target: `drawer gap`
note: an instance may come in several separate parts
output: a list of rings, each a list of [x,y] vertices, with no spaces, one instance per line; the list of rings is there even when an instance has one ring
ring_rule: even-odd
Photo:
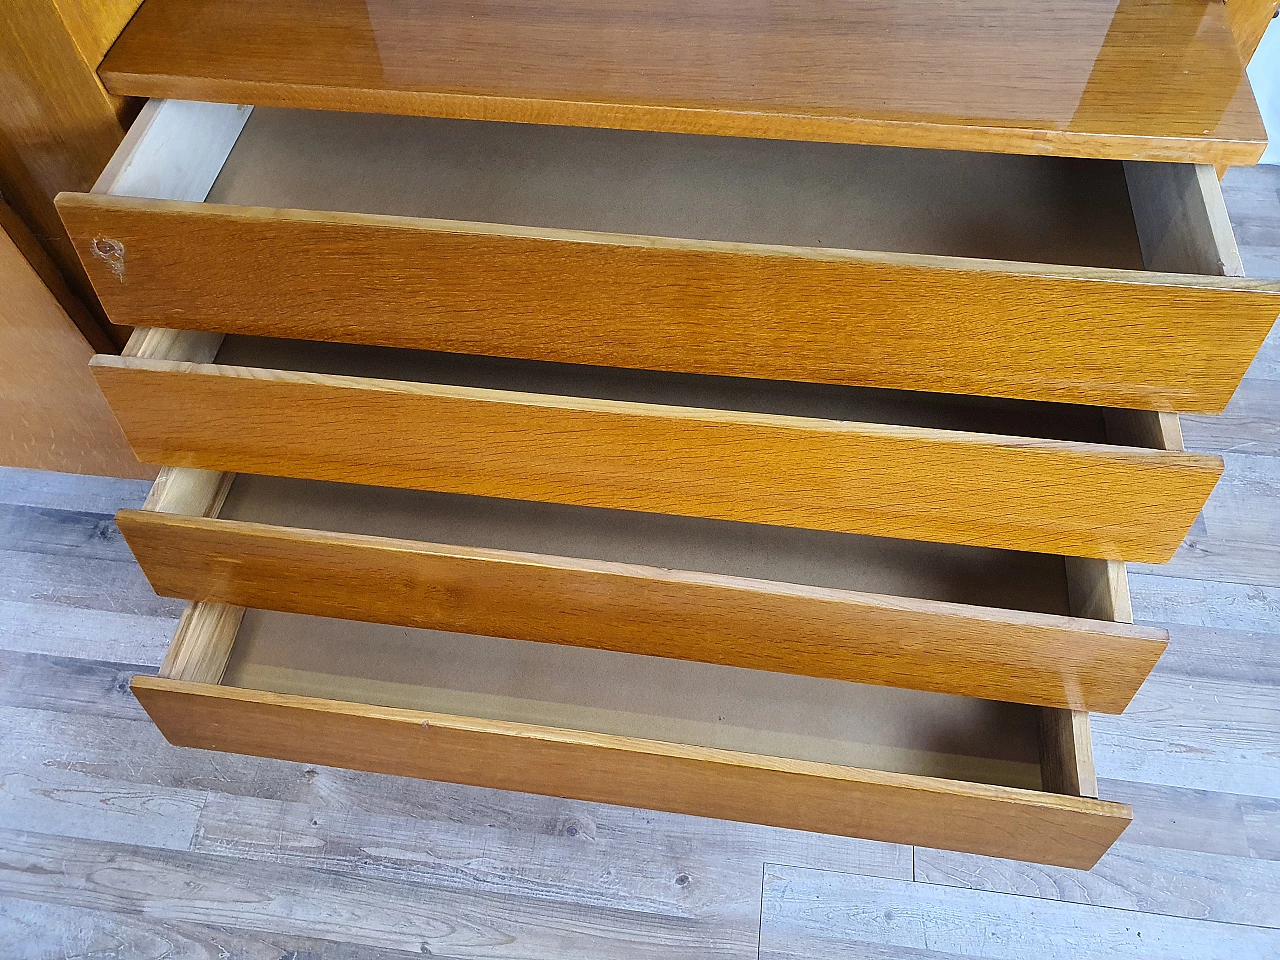
[[[866,250],[1133,269],[1145,266],[1121,161],[1117,161],[607,130],[257,107],[207,197],[208,203],[386,215],[609,233],[819,248]]]
[[[738,752],[1033,789],[1041,789],[1036,707],[616,653],[250,610],[241,624],[221,683],[234,687],[700,746]]]
[[[924,392],[638,370],[326,342],[227,335],[213,362],[235,366],[513,391],[525,393],[698,408],[939,429],[977,433],[1165,449],[1160,414],[1153,411],[1119,411],[1094,406]]]
[[[898,596],[1064,615],[1072,614],[1064,558],[1052,555],[657,514],[240,474],[236,476],[218,518],[287,527],[633,564]]]

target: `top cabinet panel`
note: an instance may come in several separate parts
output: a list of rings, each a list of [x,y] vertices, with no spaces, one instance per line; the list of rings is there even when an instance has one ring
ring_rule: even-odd
[[[108,89],[115,94],[444,117],[783,139],[1107,158],[1243,164],[1256,162],[1266,144],[1263,128],[1222,4],[1211,0],[1063,0],[1052,5],[1029,5],[1023,0],[888,0],[836,3],[813,0],[562,0],[423,3],[409,0],[146,0],[99,68]]]

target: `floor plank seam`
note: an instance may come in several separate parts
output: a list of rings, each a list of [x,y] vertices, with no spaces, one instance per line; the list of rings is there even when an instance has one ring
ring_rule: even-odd
[[[918,878],[916,882],[930,886],[945,889],[957,889],[994,896],[1016,897],[1031,900],[1077,906],[1099,910],[1107,910],[1149,917],[1168,917],[1191,922],[1260,930],[1280,930],[1280,920],[1276,924],[1260,923],[1249,923],[1200,917],[1193,917],[1178,913],[1149,911],[1136,908],[1096,903],[1085,900],[1068,900],[1056,897],[1047,897],[1007,890],[990,890],[961,883],[944,883]],[[1241,857],[1240,859],[1262,859],[1266,858]],[[1090,871],[1079,871],[1086,874]]]

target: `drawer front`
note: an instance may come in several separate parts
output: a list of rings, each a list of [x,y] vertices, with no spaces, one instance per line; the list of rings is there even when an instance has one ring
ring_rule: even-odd
[[[1111,559],[1163,562],[1176,550],[1221,473],[1221,459],[1196,454],[769,415],[144,359],[96,357],[93,370],[136,453],[143,461],[171,465],[653,512]]]
[[[1080,710],[1120,713],[1127,705],[1167,645],[1165,631],[1099,620],[982,607],[620,563],[283,527],[276,525],[128,510],[116,520],[153,587],[161,594],[191,600],[480,635],[572,645]]]
[[[900,843],[915,844],[1083,868],[1092,866],[1130,822],[1131,810],[1125,805],[1078,797],[766,757],[677,744],[223,687],[213,684],[139,676],[132,683],[134,693],[167,739],[177,745],[733,820]]]
[[[1221,271],[1219,242],[1233,248],[1228,224],[1212,230],[1196,167],[1184,167],[1156,178],[1162,202],[1147,214],[1161,243],[1143,244],[1148,264],[1183,274],[684,240],[350,214],[313,213],[96,195],[62,195],[58,207],[105,308],[117,323],[351,342],[579,363],[1210,413],[1221,412],[1280,312],[1280,298],[1253,280],[1193,275],[1196,270]],[[1170,175],[1190,181],[1169,186]]]

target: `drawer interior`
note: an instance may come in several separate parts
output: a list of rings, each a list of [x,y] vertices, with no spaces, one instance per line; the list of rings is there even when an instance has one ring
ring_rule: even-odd
[[[256,107],[207,198],[212,203],[378,214],[667,237],[1135,269],[1144,265],[1123,163],[1116,161],[688,135]]]
[[[919,427],[1030,438],[1168,448],[1171,441],[1160,428],[1161,414],[1149,411],[1121,411],[1091,406],[883,389],[624,369],[335,343],[227,335],[216,355],[217,364],[474,387],[558,396],[652,403],[685,407]]]
[[[251,475],[237,474],[217,518],[299,528],[642,565],[888,595],[1062,615],[1073,614],[1065,562],[1061,556],[677,516]]]
[[[288,694],[731,750],[753,755],[820,762],[981,783],[1041,789],[1042,776],[1038,738],[1039,708],[940,694],[910,691],[637,655],[250,610],[244,614],[222,681],[223,685]]]

